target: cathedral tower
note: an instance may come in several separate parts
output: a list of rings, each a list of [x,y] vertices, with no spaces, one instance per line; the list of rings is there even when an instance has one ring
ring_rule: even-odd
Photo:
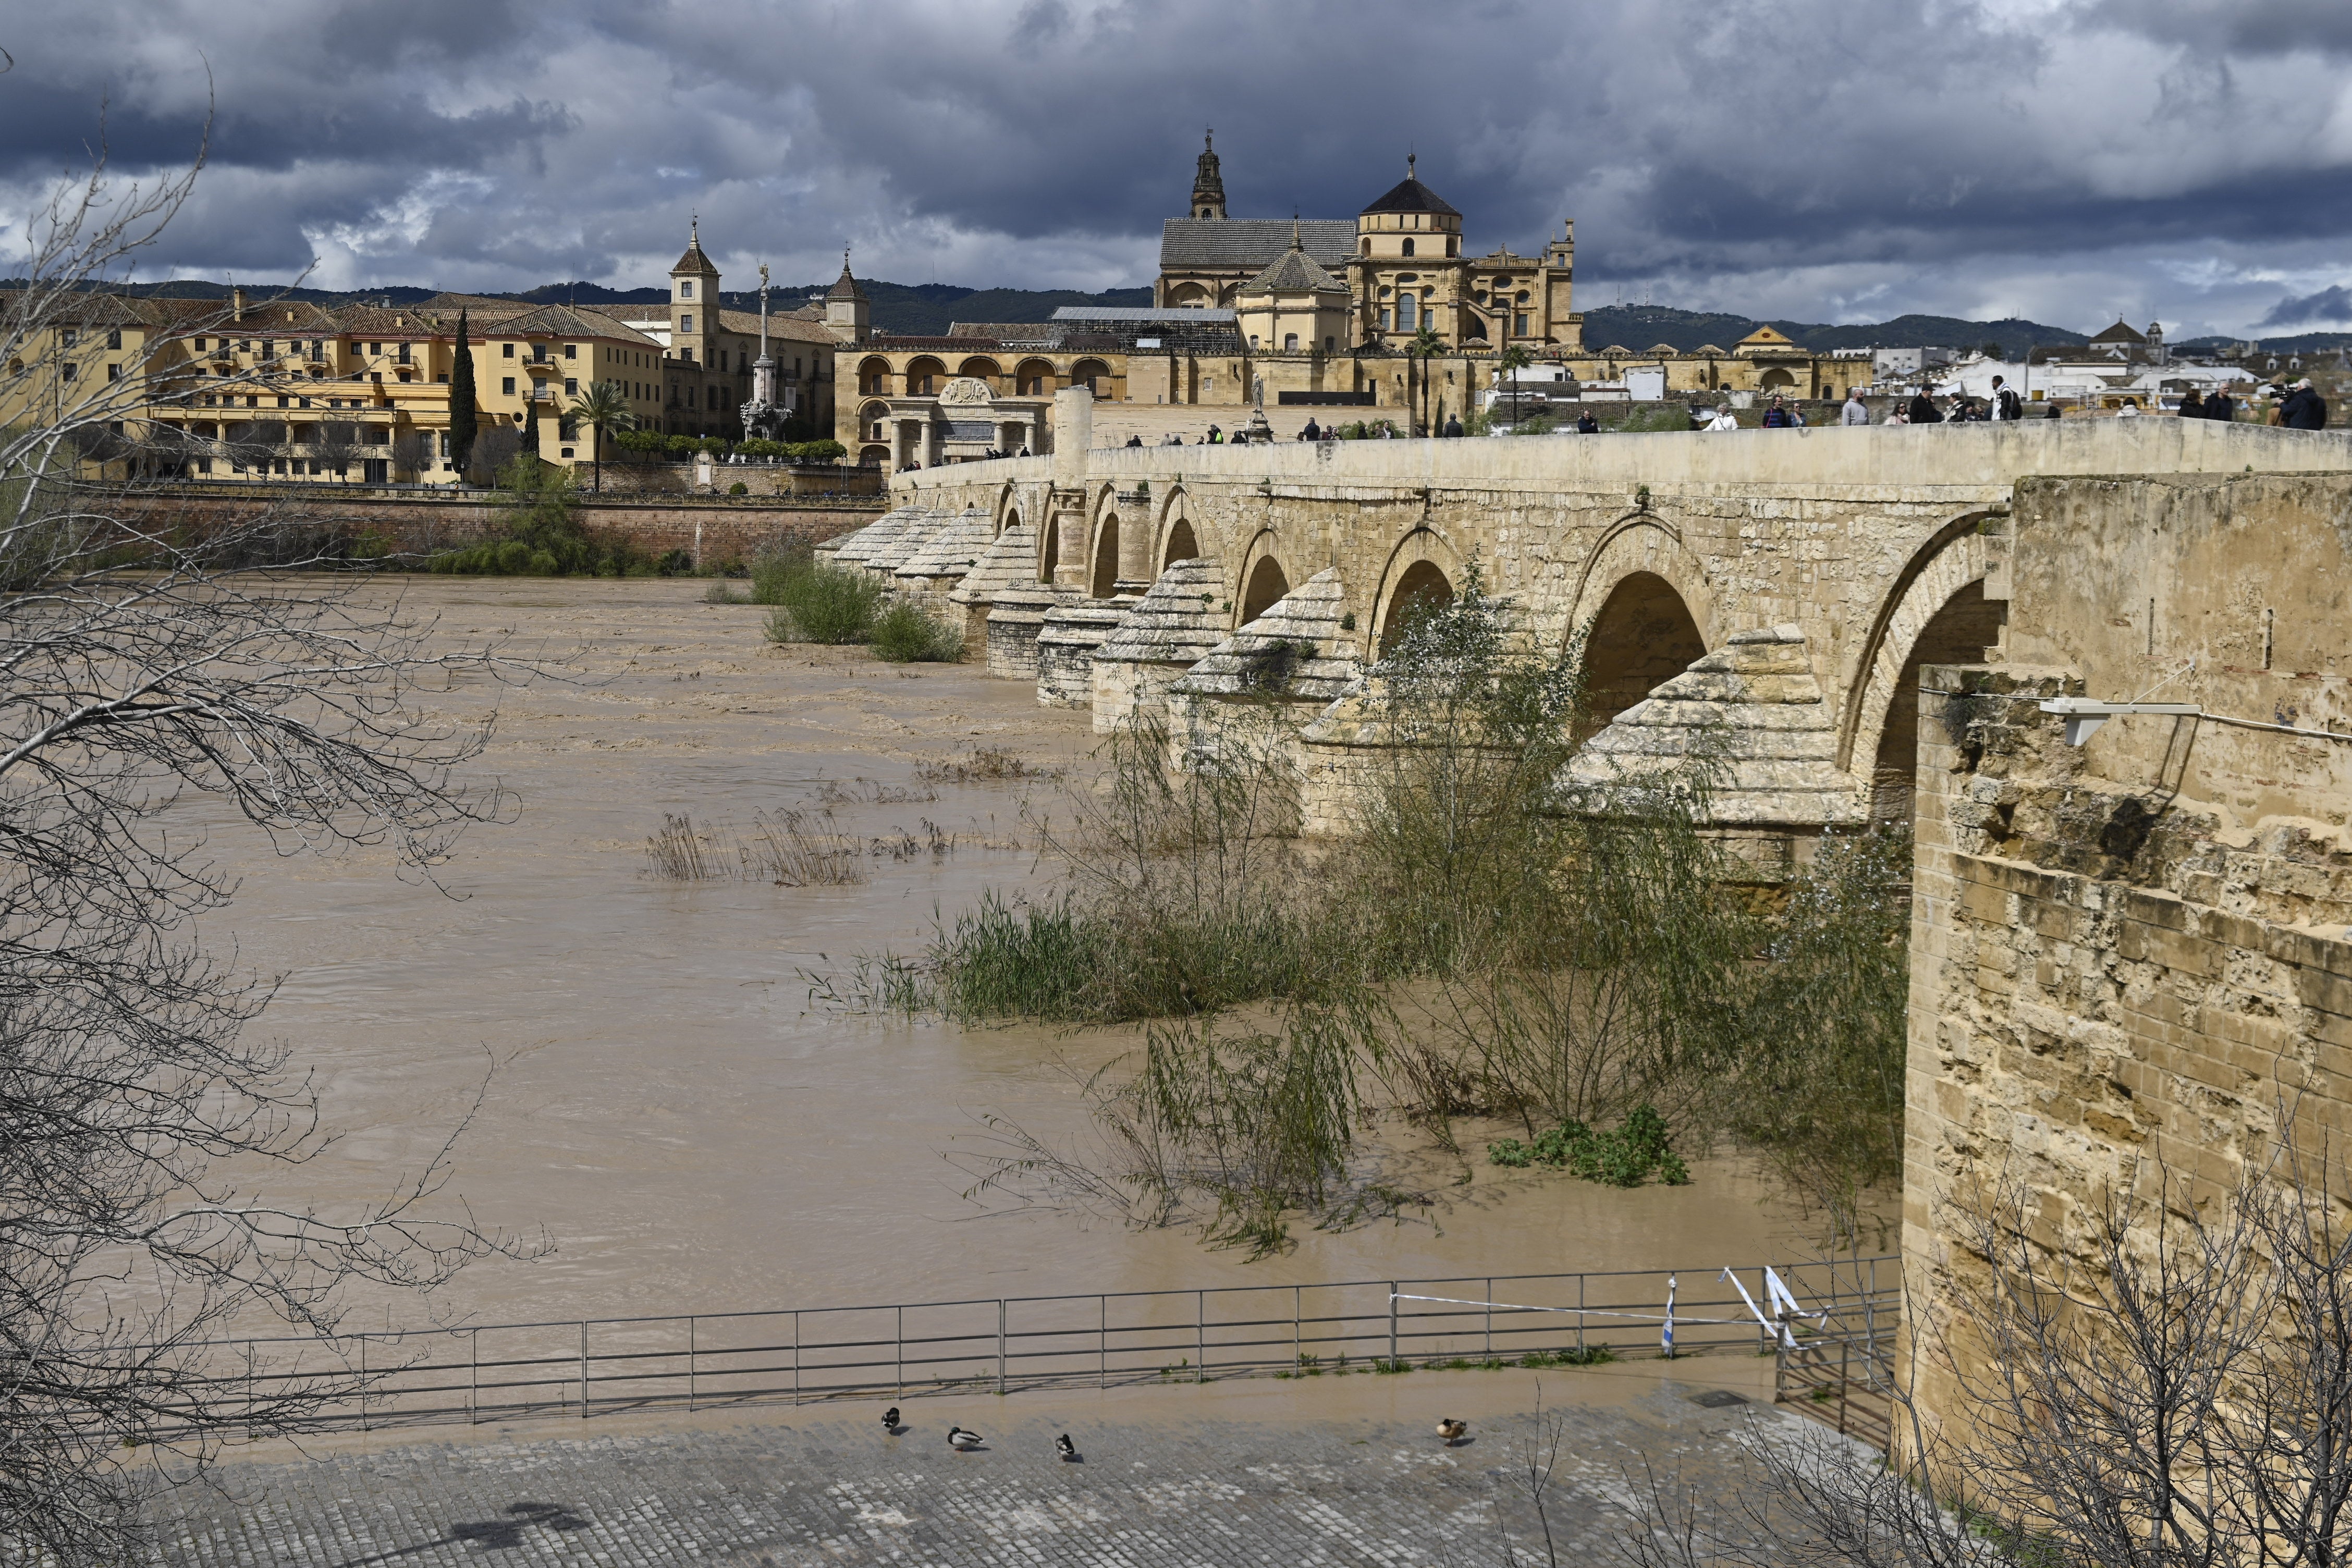
[[[1226,219],[1225,196],[1221,176],[1219,159],[1213,151],[1213,132],[1204,135],[1204,150],[1199,157],[1195,182],[1192,192],[1191,215],[1195,219]]]

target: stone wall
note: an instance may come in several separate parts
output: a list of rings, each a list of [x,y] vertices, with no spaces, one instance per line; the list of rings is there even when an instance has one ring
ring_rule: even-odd
[[[241,486],[163,490],[109,504],[152,524],[166,521],[200,527],[244,526],[265,521],[293,529],[384,539],[396,552],[423,554],[474,542],[494,525],[496,507],[482,496],[403,490],[325,492],[310,487]],[[761,498],[581,497],[580,517],[590,531],[625,536],[649,556],[684,549],[705,565],[723,565],[772,549],[816,543],[862,526],[880,514],[883,500],[824,503]]]
[[[2060,1256],[2083,1247],[2086,1208],[2120,1184],[2148,1181],[2151,1155],[2210,1194],[2273,1155],[2285,1097],[2301,1096],[2292,1133],[2305,1144],[2352,1136],[2352,475],[2031,479],[2019,484],[2006,584],[2010,616],[1995,664],[1925,670],[1918,757],[1904,1249],[1912,1297],[1933,1313],[1981,1284],[1977,1262],[1949,1241],[1949,1209],[1976,1180],[2003,1173],[2032,1188],[2035,1240]],[[2036,700],[2061,692],[2197,703],[2207,717],[2119,716],[2075,747]],[[1917,1370],[1931,1411],[1949,1410],[1949,1379],[1927,1359]]]

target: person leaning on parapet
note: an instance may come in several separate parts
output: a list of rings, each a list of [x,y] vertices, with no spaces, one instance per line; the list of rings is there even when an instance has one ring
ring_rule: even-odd
[[[1465,436],[1464,428],[1457,416],[1449,416],[1443,429],[1443,437],[1450,438],[1457,438]]]
[[[1599,433],[1601,428],[1597,418],[1589,409],[1580,413],[1576,424],[1576,430],[1580,434],[1591,434]]]
[[[1868,426],[1872,422],[1868,408],[1862,397],[1860,390],[1850,390],[1848,397],[1841,407],[1840,425],[1849,426]]]
[[[2203,401],[2197,388],[2192,386],[2186,390],[2178,407],[2177,416],[2185,419],[2200,419],[2205,417]]]
[[[2235,405],[2226,387],[2217,387],[2204,401],[2203,416],[2208,419],[2232,423],[2235,414]]]
[[[2279,405],[2274,416],[2276,423],[2287,428],[2317,430],[2326,428],[2327,414],[2326,403],[2316,393],[2310,380],[2306,378],[2297,381]]]
[[[1737,431],[1739,426],[1728,403],[1717,405],[1711,419],[1702,427],[1706,432]]]
[[[1910,403],[1908,423],[1915,425],[1931,425],[1944,422],[1944,416],[1937,408],[1932,400],[1924,390],[1913,397]]]
[[[1321,437],[1321,429],[1311,415],[1309,418],[1302,429],[1299,439],[1305,442],[1318,441]]]
[[[1996,374],[1992,379],[1988,418],[1993,422],[2014,421],[2023,417],[2021,400],[2014,390],[2006,386],[2002,376]]]
[[[1223,437],[1220,427],[1213,423],[1207,429],[1205,439],[1205,444],[1222,444]]]
[[[1784,428],[1794,427],[1797,422],[1791,411],[1785,406],[1781,396],[1777,395],[1772,397],[1761,422],[1763,428]]]

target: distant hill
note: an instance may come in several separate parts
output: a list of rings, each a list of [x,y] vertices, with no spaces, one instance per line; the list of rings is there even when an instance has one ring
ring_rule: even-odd
[[[1584,310],[1584,342],[1595,350],[1617,343],[1638,353],[1662,342],[1687,352],[1711,342],[1727,351],[1758,327],[1769,325],[1802,346],[1818,352],[1872,347],[1945,346],[1966,349],[1998,341],[2010,357],[2020,357],[2032,344],[2081,344],[2088,335],[2017,318],[1986,321],[1919,314],[1905,315],[1879,324],[1833,325],[1783,320],[1762,321],[1727,313],[1689,311],[1658,305],[1606,306]]]
[[[1869,347],[1945,346],[1966,350],[1997,341],[2009,357],[2019,358],[2032,345],[2081,344],[2088,335],[2020,318],[1983,321],[1912,313],[1877,323],[1843,325],[1771,320],[1642,304],[1598,307],[1585,310],[1584,341],[1594,351],[1616,343],[1640,353],[1660,342],[1687,352],[1711,342],[1727,351],[1759,326],[1769,325],[1815,352]],[[878,330],[903,335],[943,335],[951,321],[1034,322],[1048,321],[1061,306],[1149,306],[1151,289],[1142,287],[1090,293],[1076,290],[976,289],[946,284],[908,285],[861,279]],[[530,303],[567,302],[601,306],[654,305],[669,298],[664,288],[620,289],[580,280],[551,283],[518,293],[488,296]],[[2308,353],[2352,348],[2352,332],[2310,332],[2253,340],[2212,335],[2174,342],[2175,349],[2205,353],[2252,340],[2266,351]],[[251,285],[248,297],[275,296],[330,305],[373,301],[415,304],[439,290],[413,286],[389,286],[343,292]],[[226,300],[230,287],[200,279],[131,285],[122,292],[163,298]],[[812,284],[777,287],[771,293],[772,309],[785,312],[822,298],[832,279]],[[757,310],[757,291],[728,290],[721,301],[730,309]],[[0,280],[0,289],[22,288],[22,279]]]
[[[1151,289],[1139,288],[1092,293],[1074,290],[975,289],[948,284],[903,285],[884,280],[860,279],[870,302],[873,322],[881,331],[906,335],[940,335],[956,320],[1008,322],[1045,322],[1060,306],[1149,306]],[[487,295],[534,304],[559,302],[599,306],[653,305],[668,300],[667,288],[614,289],[583,281],[551,283],[521,292]],[[327,305],[389,301],[396,305],[415,304],[441,290],[412,286],[386,286],[349,292],[250,284],[248,298],[277,297]],[[204,280],[183,279],[129,286],[119,291],[142,297],[226,300],[230,286]],[[771,310],[788,312],[823,295],[833,280],[810,285],[776,287],[771,290]],[[757,290],[725,290],[720,299],[728,308],[757,310]],[[22,288],[22,280],[0,280],[0,289]]]

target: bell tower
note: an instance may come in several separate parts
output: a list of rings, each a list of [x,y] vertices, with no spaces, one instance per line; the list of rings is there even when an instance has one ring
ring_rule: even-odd
[[[1190,213],[1192,219],[1226,219],[1225,196],[1221,176],[1219,159],[1213,151],[1213,130],[1204,135],[1204,151],[1199,155],[1195,182],[1192,188]]]
[[[710,364],[718,327],[719,272],[699,247],[698,217],[690,226],[689,246],[669,273],[673,280],[671,354],[684,360]]]

